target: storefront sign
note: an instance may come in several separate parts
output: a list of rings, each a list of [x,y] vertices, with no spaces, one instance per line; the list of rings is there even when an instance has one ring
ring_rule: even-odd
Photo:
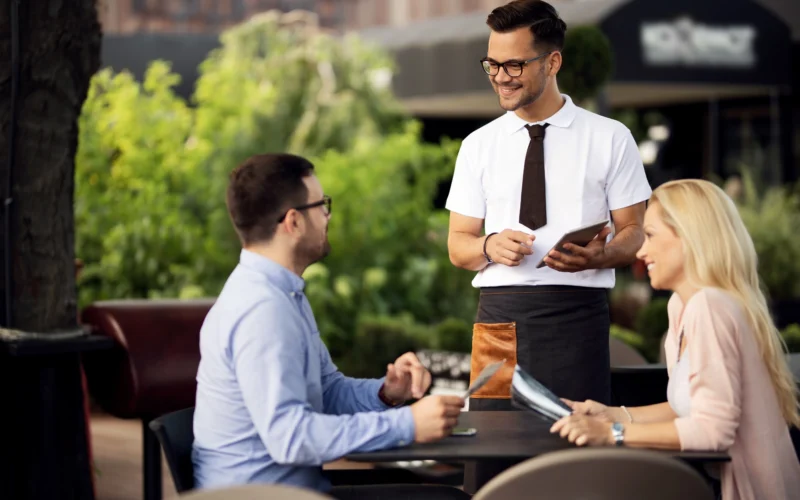
[[[646,64],[654,66],[662,66],[723,67],[748,69],[756,65],[756,54],[754,48],[756,33],[755,27],[747,25],[715,26],[695,22],[687,16],[671,22],[642,23],[640,31],[643,57]]]
[[[614,65],[613,82],[684,82],[694,85],[706,83],[732,85],[786,85],[790,84],[791,54],[791,32],[788,25],[769,10],[753,0],[631,0],[619,3],[618,7],[608,12],[600,23],[614,50]]]

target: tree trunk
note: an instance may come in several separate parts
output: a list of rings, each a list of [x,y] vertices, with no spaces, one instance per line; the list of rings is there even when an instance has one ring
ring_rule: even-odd
[[[0,227],[11,236],[11,288],[6,290],[5,247],[0,243],[0,300],[0,325],[20,330],[46,333],[75,328],[77,319],[74,258],[73,175],[78,133],[77,121],[92,76],[99,67],[101,33],[94,0],[0,0],[0,201],[7,196],[8,168],[12,173],[11,207],[0,206],[5,222],[6,210],[10,210],[10,226],[0,221]],[[42,356],[4,357],[0,353],[0,434],[0,498],[77,499],[93,498],[81,383],[79,354],[74,352]],[[12,103],[12,2],[18,5],[19,68],[16,99]],[[9,160],[13,105],[17,112],[13,159]],[[7,293],[12,299],[11,318],[7,317],[5,303]]]

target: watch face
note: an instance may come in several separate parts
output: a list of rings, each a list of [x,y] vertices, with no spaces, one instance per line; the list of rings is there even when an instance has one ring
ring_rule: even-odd
[[[624,439],[624,428],[622,424],[618,422],[612,424],[612,432],[616,446],[622,446]]]

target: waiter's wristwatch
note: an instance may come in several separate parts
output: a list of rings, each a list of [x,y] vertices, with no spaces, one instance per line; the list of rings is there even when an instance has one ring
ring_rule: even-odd
[[[622,423],[616,422],[612,424],[611,429],[614,440],[616,446],[623,446],[624,442],[624,427]]]

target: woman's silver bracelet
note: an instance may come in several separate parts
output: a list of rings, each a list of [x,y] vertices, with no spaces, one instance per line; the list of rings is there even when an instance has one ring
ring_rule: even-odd
[[[631,414],[627,409],[625,406],[621,406],[621,408],[625,413],[628,416],[630,423],[633,423],[633,419]]]

